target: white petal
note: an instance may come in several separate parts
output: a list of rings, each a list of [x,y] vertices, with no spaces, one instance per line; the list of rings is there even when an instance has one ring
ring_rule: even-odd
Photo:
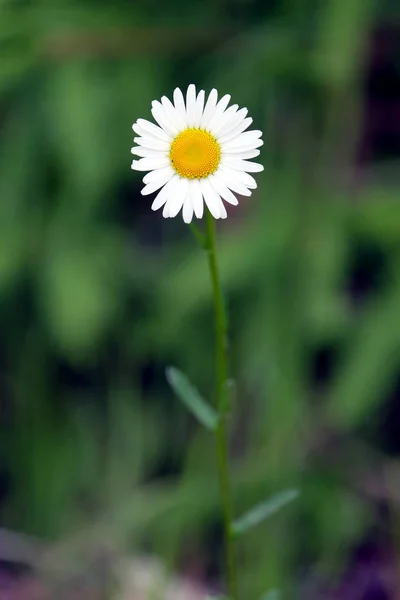
[[[174,125],[173,121],[169,118],[163,106],[157,101],[153,101],[151,111],[154,118],[163,129],[172,136],[176,136],[178,132],[178,128]]]
[[[234,170],[252,172],[260,172],[264,170],[264,166],[260,164],[244,160],[238,160],[226,157],[225,157],[221,164],[230,168]]]
[[[227,145],[224,145],[224,152],[228,153],[237,152],[246,152],[258,148],[264,144],[263,140],[259,139],[257,140],[249,141],[244,144],[243,143],[239,144],[235,147],[233,143],[234,140],[232,140],[232,145],[231,145],[230,141]]]
[[[183,208],[183,219],[185,223],[189,223],[192,221],[193,215],[193,206],[192,199],[190,195],[188,195],[184,203]]]
[[[178,130],[179,131],[183,130],[186,126],[185,122],[170,100],[166,96],[162,96],[161,102],[163,106],[169,117],[172,121]]]
[[[213,133],[215,133],[215,127],[218,127],[223,114],[225,110],[229,103],[231,96],[228,94],[221,98],[216,107],[214,114],[211,119],[210,119],[206,128]]]
[[[245,186],[237,181],[233,181],[227,182],[228,187],[234,192],[239,194],[240,195],[249,197],[252,193],[252,191],[250,190]]]
[[[196,98],[196,90],[194,84],[190,84],[187,90],[186,101],[187,123],[189,127],[193,127],[195,120]]]
[[[224,177],[225,181],[229,181],[229,180],[237,182],[245,186],[250,189],[256,189],[257,185],[256,180],[252,176],[247,173],[243,171],[239,171],[228,168],[230,167],[221,166],[221,175]]]
[[[134,131],[140,135],[144,135],[148,133],[159,139],[166,141],[170,141],[171,136],[167,134],[164,130],[147,120],[143,119],[138,119],[136,123],[132,127]]]
[[[168,178],[166,177],[165,176],[164,180],[160,180],[156,181],[153,183],[149,183],[143,188],[141,192],[142,196],[147,196],[152,193],[155,192],[165,185],[173,176],[173,175]]]
[[[243,160],[246,159],[250,159],[259,156],[261,150],[255,149],[254,150],[250,150],[244,151],[239,150],[222,154],[222,157],[224,157]]]
[[[225,200],[229,203],[236,206],[239,203],[238,200],[225,184],[223,180],[216,173],[208,178],[211,185],[216,192]]]
[[[240,182],[236,177],[234,172],[222,168],[217,172],[227,187],[234,192],[244,196],[251,196],[251,192],[246,185]]]
[[[243,133],[237,138],[243,141],[257,140],[262,137],[262,132],[259,130],[252,130]]]
[[[201,90],[198,95],[196,102],[195,110],[195,114],[194,127],[199,127],[200,125],[201,120],[203,112],[205,96],[205,94],[204,90]]]
[[[151,210],[157,210],[163,206],[166,202],[170,195],[173,191],[175,183],[175,180],[179,178],[176,174],[160,191],[154,200],[151,206]]]
[[[206,129],[207,125],[214,114],[216,107],[218,98],[218,94],[216,89],[212,89],[208,97],[203,113],[200,124],[200,128]]]
[[[164,206],[163,210],[162,215],[164,218],[169,218],[170,216],[171,198],[170,196]]]
[[[167,180],[171,178],[175,173],[171,166],[167,166],[160,169],[154,170],[146,174],[143,178],[143,184],[151,184],[161,180],[168,175],[170,175]]]
[[[171,140],[167,142],[165,140],[161,140],[155,136],[146,131],[142,130],[139,131],[141,131],[140,136],[142,137],[136,137],[135,136],[134,141],[139,140],[146,140],[146,146],[148,142],[151,142],[152,144],[157,142],[166,145],[170,145],[170,144],[172,140]],[[137,142],[140,143],[142,146],[142,142]]]
[[[158,169],[166,166],[170,163],[168,157],[161,157],[163,158],[155,157],[157,158],[151,157],[153,158],[141,158],[140,160],[136,160],[132,161],[131,168],[135,170],[142,171],[149,171],[154,169]]]
[[[252,117],[247,117],[249,118],[244,119],[237,123],[235,127],[220,137],[220,143],[223,144],[233,139],[238,136],[243,132],[250,126],[253,121]]]
[[[246,151],[250,150],[255,149],[263,145],[263,140],[255,138],[242,137],[248,134],[243,134],[226,143],[221,144],[221,148],[224,153],[227,153],[237,151]]]
[[[158,150],[165,151],[169,151],[170,147],[170,142],[166,142],[158,139],[153,136],[146,135],[145,137],[135,137],[133,141],[137,144],[145,148],[153,149]]]
[[[176,191],[179,185],[180,179],[179,175],[175,175],[167,184],[168,188],[168,196],[163,211],[163,216],[167,218],[171,217],[170,213],[170,209],[176,194]]]
[[[220,218],[220,207],[221,201],[219,196],[211,186],[211,185],[207,179],[203,179],[200,181],[201,189],[203,194],[204,200],[209,210],[213,217],[217,219]]]
[[[227,217],[227,212],[224,204],[220,198],[220,218],[222,219],[226,219]]]
[[[204,211],[204,203],[202,191],[201,186],[199,180],[195,179],[190,184],[192,200],[194,211],[197,218],[200,219],[202,218]]]
[[[182,207],[186,199],[189,186],[189,180],[185,178],[180,178],[177,185],[175,186],[174,195],[171,199],[171,205],[169,211],[169,216],[174,217],[178,214]]]
[[[135,155],[143,158],[144,157],[159,157],[161,158],[167,156],[167,153],[164,151],[157,150],[139,146],[136,146],[131,148],[131,153]],[[230,155],[233,156],[237,156],[235,155]]]
[[[223,128],[219,132],[219,137],[223,137],[228,134],[241,124],[245,119],[248,112],[248,108],[243,108],[238,110],[236,114],[232,118],[232,120],[225,124]]]
[[[217,136],[218,135],[220,131],[222,131],[226,124],[235,119],[236,111],[237,113],[238,106],[239,105],[235,104],[226,109],[224,113],[222,115],[220,119],[218,125],[217,123],[213,129],[213,134]]]
[[[187,127],[187,114],[184,100],[183,95],[180,89],[176,88],[173,95],[175,107],[185,124],[185,127]]]

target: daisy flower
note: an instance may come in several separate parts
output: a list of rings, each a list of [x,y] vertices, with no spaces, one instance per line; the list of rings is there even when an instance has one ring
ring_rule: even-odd
[[[206,99],[203,89],[197,95],[195,87],[192,83],[187,89],[186,102],[180,89],[176,88],[173,95],[173,103],[164,95],[160,101],[153,101],[151,112],[158,125],[143,119],[138,119],[132,128],[139,137],[134,138],[135,145],[130,152],[140,158],[132,161],[132,170],[149,171],[142,179],[145,186],[140,193],[147,195],[159,191],[150,208],[156,210],[163,208],[163,217],[175,217],[182,210],[183,220],[189,224],[194,216],[202,218],[205,204],[214,218],[227,218],[227,212],[223,201],[233,205],[239,204],[236,195],[249,196],[257,186],[256,181],[249,173],[263,171],[263,165],[249,161],[260,154],[258,149],[264,142],[260,139],[263,132],[256,130],[246,131],[252,122],[245,107],[239,110],[237,103],[228,107],[231,95],[225,95],[218,102],[218,93],[214,88]]]

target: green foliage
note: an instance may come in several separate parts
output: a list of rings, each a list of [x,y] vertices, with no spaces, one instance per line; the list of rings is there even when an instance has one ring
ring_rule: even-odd
[[[50,331],[63,352],[72,357],[81,353],[93,352],[101,341],[102,337],[114,321],[121,295],[120,265],[122,260],[121,243],[118,234],[110,229],[95,228],[87,223],[76,223],[75,219],[71,219],[67,228],[68,215],[63,215],[62,219],[56,220],[52,227],[44,250],[43,267],[40,277],[43,313],[50,326]]]

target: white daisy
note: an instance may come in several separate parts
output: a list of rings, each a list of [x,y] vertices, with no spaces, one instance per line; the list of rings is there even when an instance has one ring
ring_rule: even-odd
[[[215,219],[228,217],[223,200],[233,205],[239,204],[235,194],[249,196],[257,186],[256,181],[249,173],[263,171],[263,165],[248,161],[260,154],[259,148],[264,142],[260,139],[262,132],[257,130],[245,131],[253,121],[247,116],[247,108],[238,109],[238,104],[228,107],[231,95],[225,95],[218,101],[217,91],[213,88],[206,101],[203,89],[197,95],[195,87],[192,83],[188,88],[185,101],[180,89],[176,88],[173,95],[174,103],[163,95],[161,102],[153,101],[151,113],[159,126],[139,118],[132,127],[139,137],[133,139],[137,145],[130,151],[141,158],[132,161],[132,170],[149,171],[143,178],[144,187],[141,193],[145,195],[159,191],[151,207],[154,211],[163,207],[163,217],[175,217],[182,210],[184,222],[190,223],[194,214],[198,219],[203,216],[204,202]]]

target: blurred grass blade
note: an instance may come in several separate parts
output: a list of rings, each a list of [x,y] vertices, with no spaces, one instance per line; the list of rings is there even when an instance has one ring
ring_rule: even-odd
[[[232,526],[232,532],[235,537],[246,532],[250,529],[256,526],[279,511],[283,507],[291,502],[298,497],[299,493],[297,490],[286,490],[273,496],[267,500],[257,505],[252,509],[234,522]]]
[[[177,396],[203,426],[210,430],[215,430],[218,420],[218,416],[214,409],[202,398],[197,390],[192,385],[186,376],[180,371],[173,367],[168,367],[166,370],[166,377],[169,384]]]
[[[398,360],[400,341],[400,321],[399,317],[400,297],[400,281],[396,281],[392,288],[388,288],[386,292],[365,308],[349,341],[335,379],[332,383],[327,407],[331,421],[344,428],[349,429],[357,426],[371,415],[385,399],[385,394],[389,393],[398,375]]]

